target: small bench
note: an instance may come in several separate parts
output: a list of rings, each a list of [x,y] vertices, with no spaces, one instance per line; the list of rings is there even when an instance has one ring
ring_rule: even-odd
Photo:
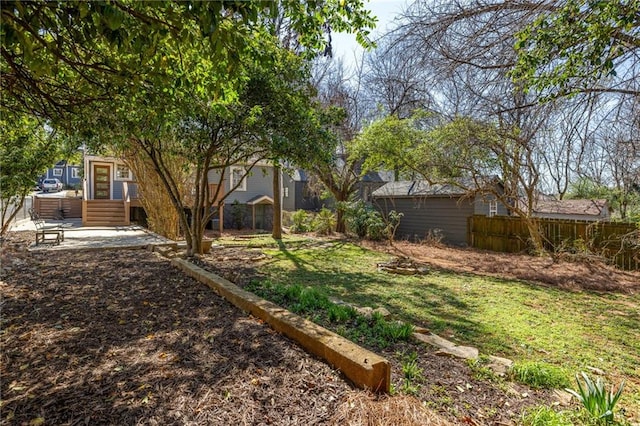
[[[36,245],[43,243],[51,243],[57,245],[64,241],[64,230],[58,225],[53,225],[47,226],[45,220],[41,218],[37,212],[33,209],[29,209],[31,219],[36,228]]]
[[[33,221],[36,227],[36,245],[41,243],[50,242],[57,245],[64,241],[64,230],[57,225],[53,226],[45,226],[45,221],[41,219],[35,219]]]

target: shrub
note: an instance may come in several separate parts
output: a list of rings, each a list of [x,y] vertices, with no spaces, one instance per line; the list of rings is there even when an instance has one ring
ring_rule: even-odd
[[[313,227],[314,231],[321,235],[330,235],[332,232],[336,224],[336,219],[334,214],[327,208],[323,207],[321,211],[317,214],[313,221]]]
[[[302,233],[310,231],[310,217],[308,213],[304,210],[298,210],[292,214],[291,218],[293,222],[290,228],[291,232],[296,233]]]
[[[511,374],[514,379],[533,388],[544,388],[557,389],[567,387],[568,383],[566,371],[560,368],[544,362],[525,362],[516,364],[512,367]]]
[[[387,226],[386,231],[387,237],[390,242],[394,240],[397,229],[400,223],[401,219],[404,215],[402,212],[397,212],[393,210],[389,212],[387,219]]]
[[[594,418],[603,421],[608,424],[613,422],[614,410],[616,404],[621,396],[624,386],[624,380],[620,385],[614,394],[613,387],[607,392],[603,381],[599,376],[595,383],[590,379],[586,373],[582,372],[581,375],[584,382],[584,388],[578,375],[576,375],[576,380],[578,387],[578,392],[571,389],[565,389],[570,393],[576,397],[583,405],[589,414]]]
[[[348,231],[356,235],[360,238],[364,238],[367,230],[366,222],[368,217],[368,210],[364,201],[356,201],[358,202],[346,203],[342,203],[340,207],[344,210],[345,221]]]
[[[238,200],[234,200],[232,204],[231,212],[231,216],[233,227],[239,230],[243,228],[244,222],[244,206],[240,204]]]
[[[387,238],[386,228],[387,227],[381,215],[377,211],[369,210],[365,222],[366,229],[365,232],[365,237],[370,240],[379,241]]]
[[[360,238],[365,238],[377,241],[385,239],[393,240],[398,225],[403,214],[395,211],[391,211],[386,219],[377,211],[362,200],[350,203],[345,203],[340,206],[345,211],[345,219],[348,231],[356,235]]]

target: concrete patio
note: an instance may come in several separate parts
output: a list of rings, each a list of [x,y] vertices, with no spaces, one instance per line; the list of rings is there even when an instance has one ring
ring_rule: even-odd
[[[173,241],[153,233],[138,225],[108,227],[104,226],[90,227],[83,227],[80,219],[68,219],[63,221],[49,220],[45,221],[47,227],[56,225],[64,229],[64,241],[59,244],[43,243],[35,245],[35,236],[36,228],[32,221],[28,220],[20,221],[13,225],[11,231],[33,231],[33,243],[28,250],[60,250],[79,249],[86,250],[110,248],[132,248],[173,243]]]

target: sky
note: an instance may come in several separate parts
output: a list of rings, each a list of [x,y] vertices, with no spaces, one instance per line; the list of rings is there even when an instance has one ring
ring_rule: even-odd
[[[380,36],[386,32],[387,27],[391,28],[394,20],[409,2],[405,0],[370,0],[365,5],[366,9],[371,10],[372,14],[377,17],[377,27],[372,32],[370,38],[375,41]],[[357,42],[355,38],[355,34],[341,33],[332,34],[332,45],[333,53],[335,58],[342,58],[346,64],[352,64],[355,57],[359,56],[364,50]]]

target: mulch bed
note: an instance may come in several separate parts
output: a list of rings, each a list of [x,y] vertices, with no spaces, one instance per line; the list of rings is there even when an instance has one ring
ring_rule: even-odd
[[[25,252],[25,242],[31,242],[32,233],[11,235],[2,247],[2,333],[0,340],[2,347],[2,424],[230,424],[327,424],[351,388],[337,372],[264,324],[233,307],[204,286],[185,276],[162,258],[143,250]]]
[[[387,244],[367,241],[363,241],[359,243],[368,248],[398,256],[404,256],[432,267],[462,273],[470,273],[495,277],[529,281],[570,291],[585,291],[616,292],[626,294],[632,294],[640,291],[640,271],[624,271],[613,266],[591,260],[583,262],[579,259],[554,261],[549,257],[536,257],[524,254],[491,252],[469,248],[450,247],[443,245],[418,244],[405,241],[395,241],[392,247]]]
[[[2,243],[1,266],[2,319],[0,341],[2,347],[1,424],[305,424],[343,424],[354,406],[377,407],[388,416],[392,398],[378,400],[375,404],[362,404],[372,397],[353,389],[336,371],[266,325],[235,308],[205,287],[170,266],[167,260],[143,250],[27,252],[25,248],[32,238],[32,233],[13,233]],[[381,352],[392,364],[392,380],[399,391],[402,385],[401,354],[417,351],[422,372],[415,410],[424,410],[422,403],[443,415],[448,420],[414,421],[371,420],[372,413],[361,413],[367,424],[514,424],[526,407],[553,403],[550,393],[507,383],[499,384],[477,379],[464,361],[435,355],[435,349],[416,343],[407,343]],[[254,270],[256,251],[233,248],[202,259],[205,266],[242,284],[260,275]]]

